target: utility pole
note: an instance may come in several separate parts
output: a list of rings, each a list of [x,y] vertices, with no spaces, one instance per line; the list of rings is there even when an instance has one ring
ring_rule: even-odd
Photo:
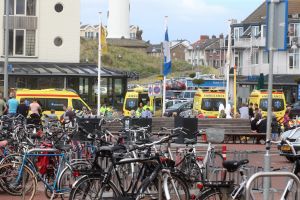
[[[9,47],[9,14],[9,0],[6,0],[6,9],[5,26],[5,60],[3,72],[4,76],[4,86],[3,95],[6,100],[8,97],[8,65]]]

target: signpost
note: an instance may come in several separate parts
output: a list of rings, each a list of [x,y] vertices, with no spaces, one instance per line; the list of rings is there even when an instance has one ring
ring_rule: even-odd
[[[264,157],[264,171],[269,173],[270,169],[270,165],[271,161],[270,152],[271,124],[272,116],[272,100],[273,78],[273,55],[274,51],[285,51],[287,47],[287,43],[288,11],[288,0],[266,0],[267,13],[266,23],[267,27],[267,31],[266,48],[269,52],[270,60],[269,66],[268,95],[267,131],[266,136],[266,153]],[[269,177],[264,179],[264,200],[269,200],[270,179]]]

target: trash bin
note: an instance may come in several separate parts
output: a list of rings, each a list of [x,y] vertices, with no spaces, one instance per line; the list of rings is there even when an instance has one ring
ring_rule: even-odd
[[[178,116],[174,118],[174,120],[175,128],[180,127],[182,127],[190,131],[188,133],[187,135],[183,134],[180,134],[175,141],[175,143],[180,144],[184,144],[184,138],[192,139],[196,139],[196,135],[194,134],[198,129],[198,119],[196,118],[185,118]]]
[[[100,119],[102,118],[95,117],[97,118],[87,117],[77,117],[76,120],[78,122],[78,126],[83,128],[84,129],[88,132],[90,133],[94,133],[101,129],[100,125],[99,127]],[[87,141],[87,133],[80,131],[80,128],[79,130],[73,137],[73,139],[83,141]]]

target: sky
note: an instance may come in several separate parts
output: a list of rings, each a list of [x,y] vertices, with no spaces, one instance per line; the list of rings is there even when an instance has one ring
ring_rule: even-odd
[[[192,42],[198,41],[200,35],[219,36],[220,32],[226,34],[228,31],[228,19],[236,19],[240,21],[244,19],[254,11],[264,0],[130,0],[131,7],[130,20],[130,24],[139,26],[143,31],[143,40],[148,41],[149,39],[152,44],[162,42],[164,38],[164,16],[168,16],[168,20],[169,40],[186,39]],[[108,0],[81,0],[81,24],[98,24],[99,22],[98,12],[108,13]],[[104,25],[107,22],[106,15],[104,13],[102,19]]]

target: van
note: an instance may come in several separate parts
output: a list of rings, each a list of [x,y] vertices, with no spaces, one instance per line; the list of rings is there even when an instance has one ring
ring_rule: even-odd
[[[17,89],[16,92],[16,99],[20,102],[21,99],[27,100],[31,103],[34,98],[40,103],[42,108],[43,114],[50,114],[51,109],[54,109],[57,116],[61,116],[64,112],[63,110],[63,106],[71,106],[74,110],[78,111],[80,110],[81,111],[83,106],[88,107],[86,108],[90,110],[90,108],[80,97],[75,91],[68,89],[44,89],[40,90],[22,89]]]
[[[284,117],[286,106],[285,96],[282,90],[273,90],[272,93],[272,108],[274,109],[274,113],[279,121],[283,121],[280,119]],[[249,103],[258,104],[258,107],[261,109],[262,113],[263,116],[267,116],[268,98],[268,90],[263,89],[261,90],[253,90],[249,98]]]
[[[148,94],[148,90],[141,87],[137,88],[135,88],[131,91],[127,91],[126,93],[124,102],[123,107],[123,115],[126,116],[130,116],[132,110],[136,111],[140,102],[144,103],[143,104],[145,106],[148,100],[150,103],[150,105],[153,109],[154,115],[152,116],[161,116],[162,112],[162,98],[160,97],[149,96]]]
[[[219,114],[219,108],[220,104],[226,105],[226,97],[225,90],[215,89],[208,89],[206,90],[198,89],[195,94],[194,97],[193,110],[203,114],[205,117],[212,118],[217,118]]]

